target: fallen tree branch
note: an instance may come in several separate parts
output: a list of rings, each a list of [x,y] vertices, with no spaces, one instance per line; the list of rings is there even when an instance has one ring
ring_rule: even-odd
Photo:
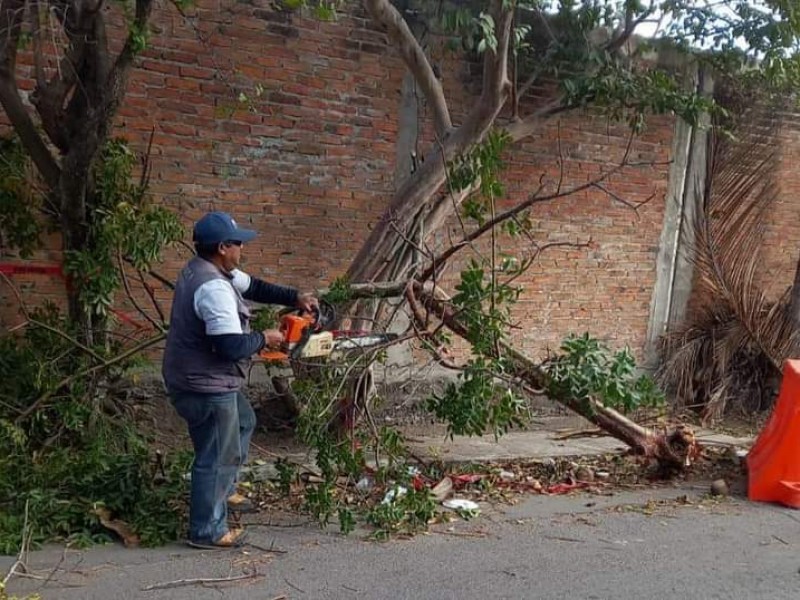
[[[20,309],[28,324],[44,329],[58,336],[74,345],[74,346],[90,356],[98,362],[102,362],[105,360],[99,354],[67,333],[59,329],[32,317],[24,303],[19,291],[10,279],[5,273],[0,272],[0,277],[9,287],[19,303]]]
[[[563,395],[555,395],[549,391],[549,378],[544,368],[506,343],[499,343],[494,357],[508,359],[513,366],[514,375],[530,387],[548,390],[548,397],[567,407],[626,444],[637,454],[654,459],[665,469],[681,469],[689,465],[697,453],[697,442],[691,429],[679,426],[669,434],[658,434],[635,423],[619,412],[605,405],[595,397],[579,398]],[[439,319],[454,333],[470,342],[469,331],[449,305],[424,288],[423,284],[415,283],[414,293],[425,308]]]
[[[16,559],[5,576],[0,584],[0,592],[15,573],[18,567],[25,567],[25,559],[29,549],[33,533],[30,531],[29,514],[29,499],[25,502],[23,526],[21,536],[22,540],[19,552]]]
[[[65,377],[52,388],[37,398],[28,408],[21,412],[15,420],[15,424],[19,425],[24,419],[28,417],[40,407],[57,392],[74,381],[91,374],[113,366],[166,339],[166,333],[159,333],[159,334],[142,342],[122,353],[110,359],[105,360],[99,364],[84,368],[71,375]]]

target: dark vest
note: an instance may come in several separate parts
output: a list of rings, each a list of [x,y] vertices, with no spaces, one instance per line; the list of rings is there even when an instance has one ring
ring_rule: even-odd
[[[194,295],[200,286],[215,279],[231,280],[212,263],[195,256],[180,273],[175,290],[162,368],[162,372],[167,389],[171,392],[187,391],[205,393],[224,393],[238,390],[244,382],[250,363],[249,358],[236,362],[222,359],[213,351],[210,338],[205,334],[205,322],[196,315],[194,308]],[[250,311],[240,293],[231,285],[236,296],[240,321],[244,333],[250,333]]]

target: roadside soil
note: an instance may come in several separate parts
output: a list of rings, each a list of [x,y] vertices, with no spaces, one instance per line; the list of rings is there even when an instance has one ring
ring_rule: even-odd
[[[447,429],[424,408],[425,400],[433,393],[443,390],[448,381],[441,377],[431,377],[424,380],[413,380],[402,383],[381,384],[377,386],[377,395],[371,406],[371,415],[378,425],[390,425],[416,436],[444,436]],[[148,374],[130,381],[122,393],[141,430],[151,441],[155,448],[163,450],[190,447],[185,424],[172,407],[160,381]],[[255,408],[259,424],[253,439],[256,445],[278,454],[303,452],[303,448],[295,438],[292,425],[292,412],[286,402],[279,396],[267,378],[253,378],[243,390]],[[595,435],[599,433],[588,421],[545,397],[541,396],[527,400],[527,420],[521,431],[546,430],[565,437]],[[755,415],[730,415],[713,427],[715,431],[739,437],[755,437],[762,428],[769,413]],[[666,421],[682,422],[695,427],[701,426],[695,413],[664,415],[643,412],[631,415],[633,421],[652,426]]]
[[[732,448],[704,447],[701,455],[689,471],[667,480],[661,479],[652,466],[644,463],[637,457],[618,452],[588,456],[579,455],[531,460],[446,464],[434,458],[415,458],[420,473],[414,483],[431,489],[448,478],[452,485],[451,496],[475,502],[484,510],[492,506],[515,505],[528,495],[580,495],[589,507],[605,496],[612,496],[623,490],[695,488],[711,501],[711,482],[722,479],[727,483],[723,495],[746,496],[746,474],[742,460]],[[268,382],[256,381],[247,386],[245,392],[255,407],[260,423],[252,441],[250,464],[254,469],[265,468],[273,471],[276,459],[288,460],[293,466],[296,476],[288,490],[272,478],[251,480],[248,475],[245,492],[261,508],[258,513],[237,517],[242,525],[269,526],[294,526],[312,523],[312,519],[304,507],[306,489],[319,474],[307,449],[296,438],[291,426],[279,426],[285,411]],[[124,391],[129,408],[133,411],[140,429],[149,439],[153,447],[167,454],[179,449],[191,449],[185,424],[172,407],[160,383],[152,378],[133,381]],[[433,380],[381,387],[378,391],[380,399],[371,413],[376,422],[395,425],[405,437],[429,436],[444,440],[445,428],[424,411],[424,400],[435,386],[445,385],[442,381]],[[589,422],[542,398],[533,398],[527,406],[531,417],[525,429],[547,431],[566,440],[599,434]],[[368,489],[360,489],[355,479],[340,479],[336,492],[353,510],[360,511],[379,505],[392,487],[391,483],[371,482]],[[726,431],[740,436],[754,433],[759,423],[733,418],[725,427]],[[458,519],[461,515],[445,510],[438,513],[437,519]],[[681,493],[673,503],[688,502]],[[638,415],[637,422],[647,421],[648,415]],[[642,510],[658,510],[655,505]]]

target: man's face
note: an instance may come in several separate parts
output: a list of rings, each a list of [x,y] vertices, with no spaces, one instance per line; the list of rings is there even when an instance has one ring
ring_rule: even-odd
[[[241,260],[241,256],[243,244],[240,242],[224,242],[220,249],[220,254],[222,258],[223,268],[227,271],[231,271],[239,267]]]

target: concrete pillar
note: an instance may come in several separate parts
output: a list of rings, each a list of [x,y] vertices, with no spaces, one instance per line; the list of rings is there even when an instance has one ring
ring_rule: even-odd
[[[698,212],[703,205],[707,171],[707,152],[710,117],[703,114],[697,126],[692,126],[681,119],[676,120],[673,139],[672,155],[663,226],[660,241],[656,267],[656,280],[652,296],[645,351],[645,367],[650,370],[657,368],[659,340],[670,324],[677,323],[683,319],[692,290],[693,276],[693,266],[691,260],[694,242],[694,227]],[[687,82],[700,92],[710,96],[713,92],[713,80],[710,75],[699,70],[696,65],[687,66]]]

